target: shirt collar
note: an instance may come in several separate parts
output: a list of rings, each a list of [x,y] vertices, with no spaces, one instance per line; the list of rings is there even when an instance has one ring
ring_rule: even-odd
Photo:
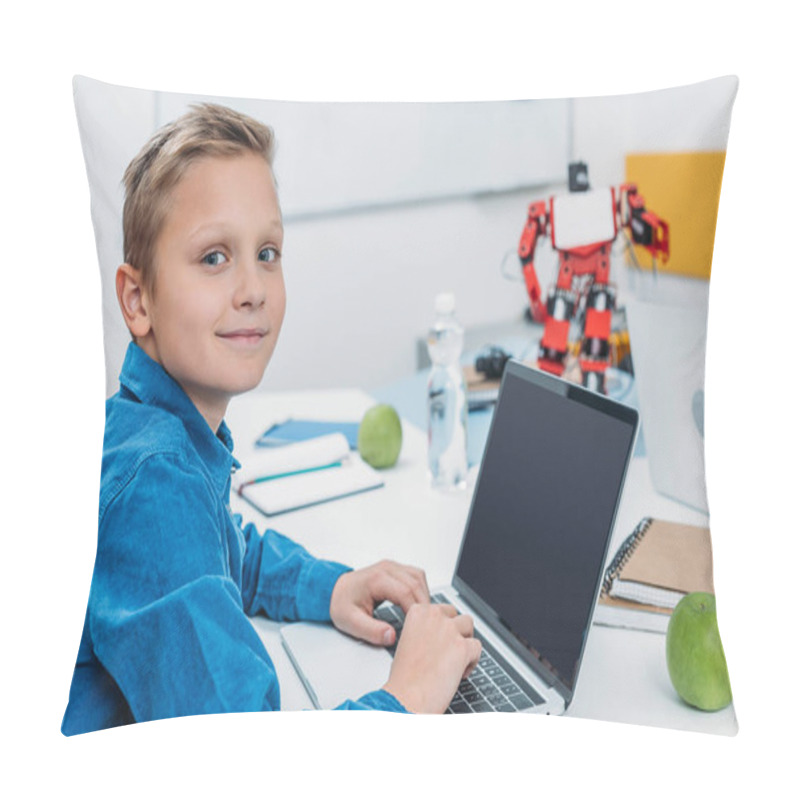
[[[181,386],[168,374],[164,368],[135,343],[131,342],[128,347],[120,375],[120,386],[141,402],[164,410],[180,418],[193,445],[221,491],[225,488],[232,472],[240,468],[240,464],[233,456],[233,440],[230,430],[223,419],[215,434]]]

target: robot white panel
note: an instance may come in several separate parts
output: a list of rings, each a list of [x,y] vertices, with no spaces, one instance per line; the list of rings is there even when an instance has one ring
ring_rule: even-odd
[[[553,236],[555,249],[566,250],[613,240],[617,234],[613,193],[609,187],[585,192],[577,192],[553,197]]]

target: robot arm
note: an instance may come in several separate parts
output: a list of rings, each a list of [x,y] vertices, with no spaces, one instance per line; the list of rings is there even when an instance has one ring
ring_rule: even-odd
[[[519,242],[518,252],[530,302],[532,318],[537,322],[543,322],[547,316],[547,312],[542,300],[542,292],[534,266],[534,254],[539,236],[548,234],[549,218],[546,201],[531,203],[528,208],[528,217]]]
[[[644,199],[639,193],[635,184],[625,184],[619,187],[619,205],[618,210],[621,226],[630,230],[632,241],[644,247],[663,264],[669,260],[669,229],[667,223],[655,214],[645,208]]]

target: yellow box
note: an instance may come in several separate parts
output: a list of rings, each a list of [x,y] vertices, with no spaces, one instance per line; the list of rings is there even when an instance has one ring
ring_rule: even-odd
[[[626,156],[626,182],[635,183],[645,202],[645,207],[669,224],[670,258],[666,265],[658,265],[659,270],[708,279],[710,275],[720,191],[726,151],[702,152],[652,153],[630,154]],[[646,269],[651,268],[652,258],[645,248],[635,246],[636,256],[640,265]]]

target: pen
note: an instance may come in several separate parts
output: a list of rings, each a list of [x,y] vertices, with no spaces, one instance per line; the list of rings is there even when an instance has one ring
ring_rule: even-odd
[[[256,478],[244,485],[250,485],[301,474],[339,467],[342,465],[342,460],[323,465],[296,470],[283,473]]]

